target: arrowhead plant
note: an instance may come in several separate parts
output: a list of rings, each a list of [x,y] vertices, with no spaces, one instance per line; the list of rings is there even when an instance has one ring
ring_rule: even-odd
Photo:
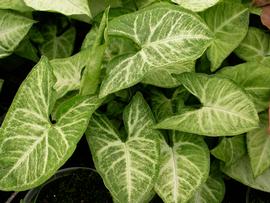
[[[81,139],[85,136],[91,153],[81,155],[89,158],[89,164],[93,160],[94,166],[110,193],[115,203],[149,203],[157,195],[164,203],[221,203],[226,192],[225,177],[230,177],[249,187],[270,193],[270,141],[268,112],[270,97],[270,37],[269,32],[254,15],[259,14],[247,1],[217,0],[147,0],[143,1],[123,0],[114,1],[66,0],[61,1],[49,0],[3,0],[0,4],[0,66],[6,69],[17,63],[20,68],[26,64],[31,64],[32,68],[22,83],[8,108],[2,108],[0,135],[0,191],[25,191],[42,185],[60,169],[72,155]],[[11,79],[3,74],[0,78],[0,87],[1,95],[6,95]],[[81,28],[87,28],[87,32],[83,33]]]

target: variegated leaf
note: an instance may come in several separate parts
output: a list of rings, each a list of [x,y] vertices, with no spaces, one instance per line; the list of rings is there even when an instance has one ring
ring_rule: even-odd
[[[268,120],[268,114],[264,113],[260,115],[260,126],[259,128],[247,133],[247,147],[251,165],[252,170],[255,177],[259,176],[260,175],[266,170],[270,167],[270,135],[268,127],[269,127]]]
[[[108,31],[109,35],[125,37],[133,40],[141,49],[137,52],[124,58],[117,63],[109,64],[109,69],[102,83],[100,93],[100,97],[103,97],[109,94],[125,88],[127,88],[141,81],[148,72],[159,68],[186,61],[193,61],[200,57],[208,46],[210,45],[212,38],[212,33],[204,22],[197,15],[178,6],[160,3],[134,13],[121,16],[112,20],[109,25]]]
[[[144,100],[142,95],[137,93],[133,98],[130,104],[125,108],[123,117],[126,133],[120,134],[106,117],[101,115],[94,115],[91,120],[88,128],[86,132],[87,138],[93,157],[94,163],[106,186],[110,191],[114,201],[121,203],[146,202],[152,196],[152,192],[159,168],[160,144],[160,135],[158,131],[152,129],[154,121],[151,111],[147,104]]]
[[[226,58],[232,53],[234,49],[238,47],[238,46],[244,38],[248,30],[249,20],[249,13],[248,9],[241,4],[232,2],[222,2],[202,13],[201,15],[205,20],[208,25],[215,35],[213,42],[207,51],[207,56],[211,63],[211,71],[214,71],[218,69],[224,60]]]
[[[222,167],[222,171],[227,175],[236,180],[250,187],[267,192],[270,192],[270,184],[269,186],[270,178],[270,169],[267,169],[264,173],[259,176],[258,175],[255,179],[251,168],[251,167],[248,155],[246,155],[240,159],[232,165],[227,167],[225,166]]]
[[[2,10],[0,9],[0,58],[1,58],[5,57],[11,54],[23,39],[26,35],[35,21],[34,21],[19,14],[8,10]]]
[[[222,177],[211,175],[210,175],[205,183],[204,182],[196,192],[192,198],[187,202],[189,203],[221,203],[224,197],[225,193],[225,185],[223,180]]]
[[[63,103],[56,113],[56,124],[52,124],[49,117],[56,99],[53,87],[55,82],[51,66],[46,58],[42,58],[34,69],[30,73],[19,89],[0,129],[0,189],[10,191],[14,190],[17,191],[26,190],[37,186],[43,183],[59,169],[73,153],[78,142],[86,129],[90,116],[100,104],[100,100],[96,97],[84,97],[78,96],[70,99]]]
[[[45,0],[47,1],[41,0],[23,0],[27,6],[39,11],[50,11],[57,12],[61,13],[65,15],[78,15],[83,14],[88,16],[91,17],[90,12],[89,6],[88,4],[88,0],[60,0],[62,1],[56,0]]]
[[[179,86],[181,84],[176,78],[172,76],[173,74],[178,75],[179,75],[184,72],[194,72],[195,70],[195,62],[191,61],[187,61],[189,62],[184,62],[168,65],[169,66],[159,67],[158,69],[148,72],[144,77],[142,81],[142,83],[148,84],[160,87],[166,88],[170,88]]]
[[[61,98],[63,96],[68,92],[74,90],[79,90],[80,86],[81,73],[83,68],[85,67],[88,61],[88,57],[91,51],[91,48],[87,48],[73,56],[67,58],[59,59],[55,59],[51,61],[51,64],[53,68],[54,75],[55,75],[57,80],[54,86],[55,89],[57,93],[57,98]]]
[[[213,6],[219,2],[219,0],[170,0],[175,3],[176,3],[185,8],[193,11],[196,12],[202,11],[207,9],[208,8]]]
[[[225,164],[227,166],[231,165],[234,163],[239,159],[246,154],[246,144],[245,135],[239,135],[231,138],[222,138],[221,142],[215,148],[211,150],[211,154],[215,156],[218,159],[222,160]]]
[[[199,189],[200,185],[205,182],[208,176],[209,170],[210,161],[209,152],[208,148],[202,137],[195,135],[184,133],[179,132],[171,131],[170,136],[172,143],[172,148],[163,140],[161,147],[161,159],[159,175],[156,182],[155,186],[155,190],[165,203],[184,203],[188,201],[194,194],[197,189]]]
[[[269,68],[264,65],[257,62],[249,62],[241,64],[231,67],[223,68],[218,72],[218,76],[222,76],[228,78],[232,80],[244,88],[254,103],[257,110],[259,112],[266,110],[268,108],[270,99],[270,68]]]
[[[48,25],[42,34],[43,34],[45,41],[39,48],[41,53],[41,54],[46,56],[50,59],[61,58],[69,57],[72,53],[73,51],[76,34],[76,30],[72,27],[59,36],[57,34],[57,26],[55,25]]]
[[[201,101],[203,107],[174,116],[168,118],[156,125],[156,128],[177,130],[197,134],[209,136],[219,136],[238,135],[256,128],[258,125],[258,116],[254,104],[241,88],[239,88],[236,84],[229,80],[224,78],[220,78],[216,76],[209,76],[204,74],[190,73],[184,73],[177,77],[184,86],[184,87]]]
[[[238,48],[234,51],[237,56],[246,61],[255,61],[259,63],[262,63],[269,67],[270,67],[269,62],[270,64],[270,35],[266,32],[257,28],[251,27],[250,27],[247,34],[245,38],[241,43]]]

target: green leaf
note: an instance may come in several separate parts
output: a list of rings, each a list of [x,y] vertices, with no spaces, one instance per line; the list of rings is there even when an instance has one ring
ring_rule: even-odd
[[[209,152],[208,148],[202,137],[185,133],[171,131],[172,148],[163,140],[161,147],[161,156],[160,171],[155,186],[155,190],[164,202],[171,202],[175,203],[182,202],[186,202],[190,199],[201,184],[205,182],[208,176],[209,170],[210,161]]]
[[[41,53],[41,54],[46,56],[50,59],[60,58],[69,57],[72,53],[73,51],[76,34],[76,30],[72,27],[59,36],[57,34],[57,26],[55,25],[47,25],[44,30],[42,34],[43,34],[45,41],[39,48]]]
[[[80,94],[83,95],[88,95],[95,94],[100,83],[100,77],[102,65],[102,62],[105,50],[107,46],[107,34],[108,16],[109,8],[104,12],[100,26],[95,39],[91,48],[91,52],[88,57],[91,58],[84,71],[82,76],[80,88]]]
[[[219,2],[219,0],[202,0],[204,1],[200,0],[170,0],[175,3],[176,3],[185,8],[193,11],[196,12],[202,11],[207,9],[208,8],[213,6]]]
[[[247,147],[251,165],[254,176],[256,177],[260,175],[266,170],[270,167],[270,136],[268,130],[268,117],[267,113],[265,113],[260,116],[260,126],[259,128],[247,133]]]
[[[109,94],[134,85],[141,81],[147,73],[160,67],[169,66],[180,62],[193,61],[200,57],[209,45],[212,39],[212,33],[202,20],[197,15],[178,6],[161,3],[133,13],[121,16],[110,21],[108,32],[111,35],[125,37],[133,40],[141,49],[137,52],[124,58],[117,63],[109,64],[108,71],[102,83],[100,93],[100,97],[103,97]]]
[[[43,183],[50,177],[64,164],[74,151],[78,142],[86,129],[90,116],[100,104],[100,100],[95,97],[74,97],[63,104],[56,114],[57,124],[51,124],[49,117],[56,99],[53,87],[55,80],[51,67],[47,59],[43,57],[39,63],[32,70],[20,87],[7,114],[0,130],[0,189],[7,191],[21,191],[36,187]]]
[[[238,181],[250,187],[267,192],[270,192],[270,184],[269,186],[270,178],[270,169],[266,170],[263,174],[255,178],[254,177],[249,160],[248,156],[246,155],[240,159],[232,165],[227,167],[223,166],[222,170],[225,174]]]
[[[227,166],[231,165],[241,158],[243,156],[246,154],[246,148],[245,135],[239,135],[231,138],[222,138],[221,142],[215,148],[211,150],[211,154],[215,156],[217,159],[221,160],[226,163],[224,164]]]
[[[1,0],[0,9],[7,9],[16,10],[22,12],[32,11],[33,9],[29,8],[31,7],[26,6],[26,5],[23,0]]]
[[[94,163],[106,186],[110,190],[112,197],[113,195],[114,202],[124,203],[139,202],[145,202],[152,196],[152,192],[159,168],[160,146],[160,135],[158,131],[152,129],[154,121],[151,111],[141,94],[136,94],[128,106],[124,109],[123,120],[127,136],[125,141],[121,140],[122,135],[118,132],[107,118],[106,116],[98,115],[94,115],[91,120],[88,128],[86,132],[87,138],[93,157]]]
[[[4,83],[4,80],[0,79],[0,93],[2,91],[2,87]]]
[[[223,68],[218,72],[218,76],[222,76],[228,78],[232,80],[238,84],[245,89],[246,92],[250,97],[255,105],[256,108],[258,112],[260,112],[264,110],[268,107],[270,99],[270,69],[261,64],[257,62],[248,62],[246,63],[241,64],[231,67]]]
[[[61,98],[63,96],[68,92],[74,90],[79,90],[80,88],[81,73],[83,68],[86,66],[89,60],[88,56],[91,52],[91,48],[87,48],[87,49],[81,51],[75,55],[67,58],[50,60],[50,62],[53,68],[54,75],[55,75],[57,80],[54,86],[55,91],[56,90],[57,94],[57,98]]]
[[[250,27],[247,34],[245,38],[241,43],[238,48],[234,51],[237,56],[246,61],[255,61],[259,63],[262,63],[268,66],[269,66],[270,60],[270,35],[262,30],[258,29],[259,28]]]
[[[166,88],[170,88],[179,86],[181,83],[174,77],[171,75],[174,74],[179,75],[184,72],[194,72],[195,70],[195,62],[191,61],[186,61],[188,62],[184,62],[173,64],[167,65],[169,66],[160,67],[155,70],[148,72],[144,77],[142,81],[142,83],[148,84],[160,87]]]
[[[258,116],[253,103],[245,93],[234,83],[227,79],[214,76],[209,76],[204,74],[190,73],[184,73],[177,77],[182,83],[186,89],[200,100],[202,104],[201,108],[190,111],[168,118],[156,125],[156,128],[163,129],[169,129],[182,131],[197,134],[209,136],[222,136],[237,135],[252,130],[258,126]]]
[[[26,4],[28,6],[36,10],[41,11],[49,11],[58,12],[68,16],[71,15],[76,15],[83,14],[88,16],[91,17],[90,12],[90,11],[87,0],[60,0],[62,1],[49,0],[43,1],[45,0],[23,0]]]
[[[225,185],[223,180],[222,177],[218,176],[210,175],[205,183],[204,182],[196,192],[194,196],[187,202],[189,203],[221,203],[224,197],[225,193]]]
[[[18,47],[16,48],[14,52],[15,54],[27,59],[31,60],[32,61],[37,62],[39,61],[38,52],[37,48],[33,45],[29,39],[25,38],[26,39],[22,40]]]
[[[211,71],[214,71],[218,69],[226,57],[228,57],[233,51],[239,45],[246,35],[248,30],[249,20],[249,12],[247,8],[240,4],[231,2],[229,3],[223,2],[225,3],[220,3],[201,14],[201,15],[205,20],[208,25],[215,35],[213,42],[207,51],[207,56],[211,63]]]
[[[26,35],[35,21],[34,21],[19,14],[11,11],[5,10],[1,10],[0,8],[0,31],[1,29],[0,36],[0,58],[6,57],[7,56],[11,54],[23,39]]]

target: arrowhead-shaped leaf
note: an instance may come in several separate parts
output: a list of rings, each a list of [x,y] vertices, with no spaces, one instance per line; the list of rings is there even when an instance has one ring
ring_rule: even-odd
[[[260,116],[260,127],[251,132],[247,133],[247,147],[251,165],[254,176],[256,177],[262,174],[266,169],[270,168],[270,136],[268,130],[268,117],[266,113]]]
[[[246,144],[245,135],[239,135],[231,138],[222,138],[221,142],[215,148],[211,150],[211,154],[215,156],[218,160],[219,159],[226,163],[224,164],[227,166],[231,165],[241,158],[243,156],[246,154]]]
[[[152,192],[159,168],[160,146],[160,135],[158,131],[152,129],[154,122],[154,120],[150,109],[141,94],[136,94],[129,105],[125,108],[123,116],[124,124],[126,130],[127,136],[125,141],[122,141],[121,137],[126,136],[119,133],[112,124],[105,116],[99,115],[94,115],[89,124],[86,134],[93,157],[94,163],[106,186],[110,191],[115,201],[120,203],[145,202],[152,196]]]
[[[185,8],[193,11],[196,12],[202,11],[208,8],[213,6],[217,3],[218,3],[219,0],[170,0],[175,3],[176,3]]]
[[[189,61],[187,62],[183,62],[169,65],[169,66],[160,67],[147,73],[144,78],[143,77],[142,83],[144,83],[160,87],[169,88],[176,87],[180,85],[181,84],[176,78],[172,76],[172,74],[179,75],[184,72],[194,72],[195,70],[195,62],[193,61]]]
[[[236,84],[229,80],[224,78],[220,78],[216,76],[209,76],[204,74],[190,73],[184,73],[177,77],[182,83],[186,89],[200,100],[202,104],[201,108],[190,111],[174,116],[168,118],[156,125],[156,128],[177,130],[197,134],[211,136],[219,136],[238,135],[251,130],[258,126],[258,116],[253,103],[247,95]]]
[[[250,27],[247,34],[245,38],[241,43],[238,48],[234,51],[238,57],[239,56],[242,59],[246,61],[255,61],[259,63],[262,63],[268,66],[269,66],[270,60],[270,35],[264,31],[257,28],[251,27]]]
[[[58,168],[64,164],[74,151],[78,142],[86,129],[90,116],[100,104],[100,100],[96,97],[74,97],[63,103],[56,113],[56,124],[51,123],[49,117],[56,99],[53,87],[55,82],[51,66],[46,58],[42,58],[34,69],[30,73],[19,89],[0,129],[0,190],[13,190],[17,191],[26,190],[37,186],[41,184],[54,174]]]
[[[238,181],[250,187],[267,192],[270,192],[270,184],[269,186],[270,178],[270,169],[267,169],[264,173],[259,176],[255,178],[254,177],[249,160],[249,159],[247,155],[240,159],[232,165],[227,167],[223,166],[222,170],[225,174]]]
[[[88,0],[60,0],[62,1],[56,0],[45,0],[47,1],[41,0],[23,0],[26,4],[28,6],[36,10],[41,11],[50,11],[57,12],[61,13],[65,15],[76,15],[83,14],[88,16],[91,17],[90,15],[90,11],[88,3]]]
[[[39,48],[41,53],[41,54],[46,56],[50,59],[60,58],[69,57],[72,53],[73,51],[76,34],[76,30],[72,27],[59,36],[57,34],[57,29],[56,25],[49,25],[47,26],[46,26],[42,33],[44,37],[45,41]]]
[[[11,11],[6,10],[2,10],[0,8],[0,58],[1,58],[5,57],[11,54],[23,39],[26,35],[35,21],[34,21],[19,14]]]
[[[201,14],[210,28],[214,33],[215,37],[211,45],[207,51],[207,56],[211,63],[211,71],[214,71],[219,68],[225,58],[229,56],[233,51],[241,42],[244,38],[248,30],[249,20],[249,10],[242,5],[237,3],[229,2],[228,3],[224,2],[225,3],[219,3],[215,6],[207,10]]]
[[[131,86],[140,82],[149,71],[158,69],[160,67],[169,66],[173,64],[188,61],[193,61],[200,57],[208,46],[209,46],[212,39],[212,33],[200,17],[193,13],[178,6],[166,4],[155,4],[155,5],[137,12],[121,16],[110,21],[108,31],[109,35],[126,37],[133,40],[141,49],[137,52],[127,56],[109,65],[107,73],[104,80],[101,85],[100,96],[103,97],[109,94]]]
[[[184,133],[179,132],[171,131],[170,137],[172,142],[172,148],[163,140],[161,147],[161,158],[159,175],[156,182],[155,186],[155,190],[164,202],[173,203],[182,203],[186,202],[194,195],[195,191],[199,188],[201,184],[205,182],[208,176],[210,163],[209,152],[208,148],[202,137],[195,135]]]
[[[218,72],[218,76],[222,76],[228,78],[232,80],[238,84],[245,89],[246,93],[248,93],[252,100],[258,112],[260,112],[264,110],[268,107],[270,99],[270,69],[261,64],[257,62],[248,62],[235,66],[231,67],[223,68]]]

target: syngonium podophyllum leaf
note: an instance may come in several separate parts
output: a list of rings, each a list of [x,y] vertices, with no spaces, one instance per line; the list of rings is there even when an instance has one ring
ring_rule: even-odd
[[[86,132],[87,138],[93,157],[94,163],[106,186],[110,191],[114,201],[120,203],[124,202],[128,203],[135,202],[146,202],[152,195],[152,190],[157,177],[159,168],[160,146],[160,135],[158,131],[152,129],[154,122],[153,116],[149,107],[141,94],[137,93],[133,98],[128,106],[124,109],[123,118],[127,136],[125,141],[120,138],[126,135],[120,135],[120,134],[106,117],[102,115],[94,115],[91,120],[88,128]]]
[[[68,92],[74,90],[79,90],[80,86],[81,74],[82,70],[87,64],[90,59],[87,57],[89,56],[91,52],[91,48],[87,48],[87,49],[81,51],[75,55],[67,58],[50,60],[50,62],[53,68],[54,75],[55,75],[57,80],[54,86],[54,90],[55,89],[57,94],[57,98],[61,98],[63,96]]]
[[[69,29],[59,36],[58,35],[57,30],[57,26],[55,25],[46,25],[42,33],[45,40],[44,43],[43,42],[39,48],[41,53],[41,54],[46,56],[50,59],[61,58],[67,57],[71,55],[73,51],[76,34],[76,31],[74,27],[69,28]]]
[[[259,128],[247,133],[247,147],[251,165],[254,176],[256,177],[260,175],[266,170],[270,167],[270,136],[268,130],[268,115],[264,112],[260,117],[260,126]]]
[[[21,41],[21,42],[15,50],[14,52],[15,54],[27,59],[31,60],[35,62],[38,62],[39,58],[38,55],[38,51],[37,49],[31,42],[28,38],[26,38]]]
[[[61,13],[65,15],[76,15],[83,14],[88,16],[91,17],[88,2],[87,0],[63,0],[59,1],[53,0],[45,0],[47,1],[41,0],[23,0],[27,6],[39,11],[50,11],[57,12]]]
[[[186,202],[194,195],[195,191],[199,188],[201,184],[205,182],[208,176],[210,163],[209,152],[208,148],[202,137],[195,135],[180,132],[170,131],[170,136],[172,144],[172,148],[163,140],[161,147],[161,158],[159,174],[157,181],[155,185],[155,190],[165,203],[182,203]]]
[[[237,161],[239,159],[246,154],[246,148],[245,135],[239,135],[231,138],[222,138],[221,142],[215,148],[211,150],[211,154],[215,156],[217,159],[222,160],[225,164],[227,166],[231,165]]]
[[[193,110],[177,115],[168,118],[156,125],[156,128],[177,130],[197,134],[209,136],[220,136],[237,135],[251,130],[258,127],[258,116],[253,103],[247,95],[236,84],[229,80],[224,78],[220,78],[216,76],[209,76],[204,74],[192,73],[184,73],[177,77],[187,90],[199,99],[202,104],[201,108]]]
[[[238,48],[234,51],[237,56],[246,61],[255,61],[259,63],[263,63],[269,67],[270,59],[270,35],[262,30],[258,29],[259,28],[250,27],[247,34],[245,38],[241,43]]]
[[[90,116],[100,104],[100,100],[96,97],[85,97],[77,96],[63,103],[56,113],[56,124],[51,123],[49,117],[56,99],[53,87],[55,80],[50,64],[46,58],[42,58],[34,69],[30,73],[19,89],[0,129],[0,189],[9,191],[11,190],[20,191],[35,187],[47,180],[69,158],[74,151],[78,142],[86,129]]]
[[[1,92],[4,81],[5,80],[0,79],[0,92]]]
[[[244,38],[248,30],[249,18],[249,12],[247,8],[240,4],[231,2],[227,3],[226,2],[222,2],[202,13],[201,16],[203,17],[210,28],[214,33],[215,37],[211,45],[207,51],[207,56],[211,63],[211,71],[214,71],[219,68],[225,58],[229,56],[233,51],[241,42]]]
[[[214,6],[215,4],[219,2],[219,0],[202,0],[204,1],[200,0],[170,0],[175,3],[176,3],[185,8],[191,10],[195,12],[197,12],[205,10],[210,7]]]
[[[261,64],[257,62],[248,62],[242,64],[231,67],[223,68],[221,71],[217,72],[218,76],[222,76],[231,79],[245,89],[246,92],[250,97],[255,105],[256,108],[258,112],[260,112],[268,108],[270,97],[270,69],[264,65]]]
[[[32,11],[33,9],[29,8],[31,7],[26,6],[26,5],[23,0],[1,0],[0,9],[7,9],[16,10],[22,12]]]
[[[1,29],[0,36],[0,58],[6,57],[7,56],[11,54],[19,44],[28,32],[35,21],[34,21],[19,14],[11,11],[5,10],[1,10],[0,8],[0,31]]]
[[[225,174],[238,181],[244,184],[253,188],[267,192],[270,192],[270,184],[269,186],[270,178],[270,169],[268,169],[262,174],[261,175],[254,178],[248,155],[244,156],[232,165],[227,167],[225,166],[221,167],[221,169]]]
[[[88,95],[95,94],[100,83],[100,78],[104,53],[107,46],[107,34],[108,16],[109,8],[105,10],[105,11],[102,18],[98,31],[92,46],[91,51],[88,57],[91,58],[88,62],[88,63],[83,72],[82,79],[81,78],[80,93],[82,95]]]
[[[103,97],[109,94],[125,88],[127,88],[141,81],[147,73],[160,67],[169,66],[169,65],[186,61],[193,61],[200,57],[209,45],[212,39],[212,33],[204,22],[195,14],[187,10],[175,5],[160,3],[162,4],[156,4],[140,11],[118,17],[112,20],[109,25],[108,30],[109,35],[113,35],[125,37],[132,39],[141,49],[137,52],[124,58],[117,63],[110,67],[110,64],[106,75],[102,83],[100,93],[100,97]]]
[[[211,171],[209,176],[206,182],[201,185],[199,189],[197,189],[197,190],[193,196],[188,202],[189,203],[221,203],[224,197],[225,193],[225,185],[223,179],[222,174],[219,170],[219,173],[216,173],[212,171],[212,167],[211,166]]]
[[[188,62],[184,62],[173,64],[172,64],[162,67],[160,67],[147,73],[144,77],[142,81],[142,83],[148,84],[160,87],[169,88],[176,87],[180,85],[181,83],[174,77],[171,75],[174,74],[179,75],[184,72],[194,72],[195,70],[195,62],[191,61],[186,61]]]

